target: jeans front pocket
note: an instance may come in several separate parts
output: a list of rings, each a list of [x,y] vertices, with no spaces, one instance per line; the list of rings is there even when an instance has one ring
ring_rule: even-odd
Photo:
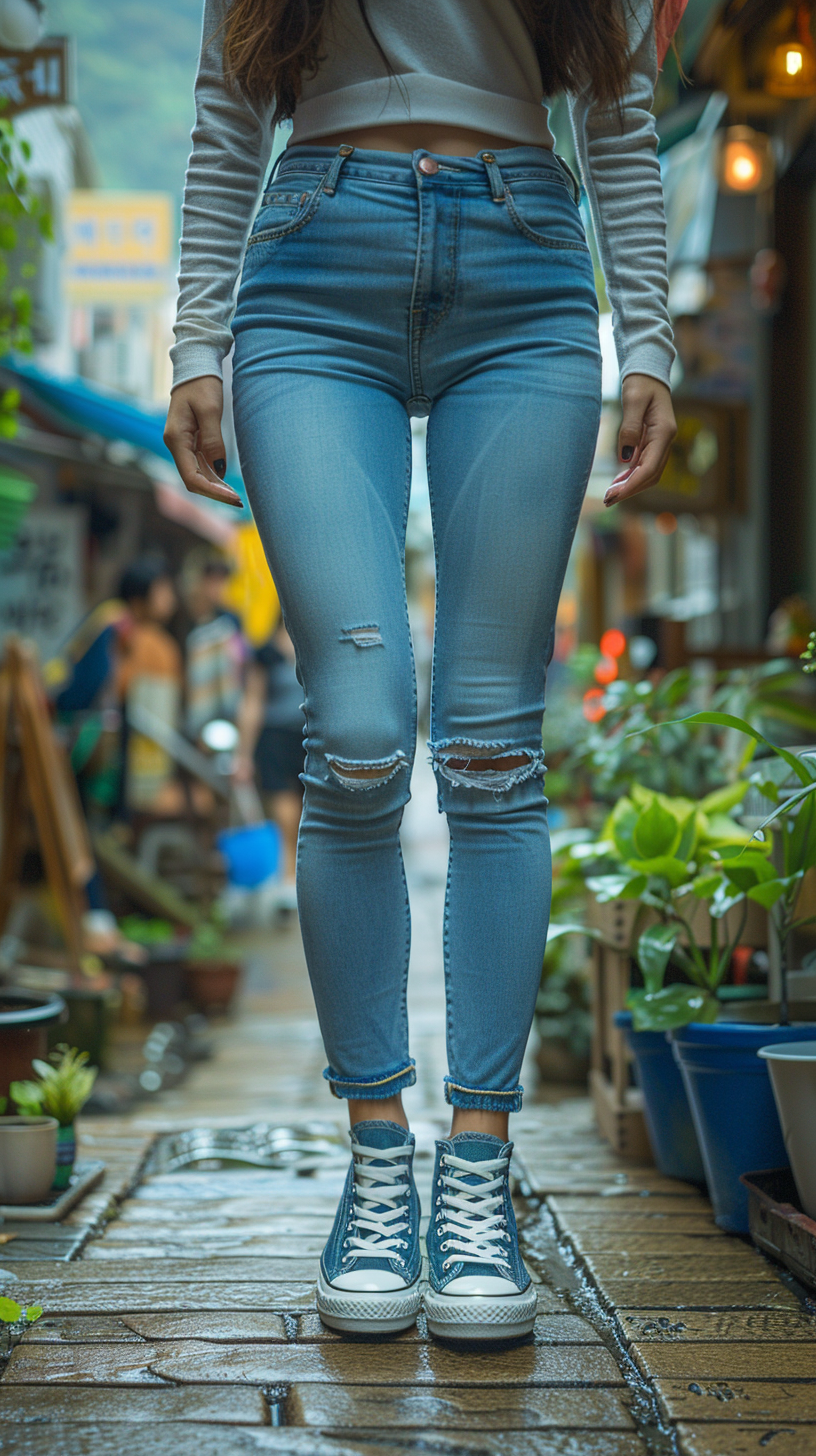
[[[287,177],[271,185],[263,197],[247,243],[246,254],[247,261],[253,255],[266,254],[269,248],[306,225],[314,216],[319,206],[322,192],[321,184],[298,190],[296,178]]]
[[[511,182],[505,181],[505,202],[511,219],[519,231],[542,248],[587,254],[588,247],[579,208],[572,196],[565,179],[558,175],[547,175],[519,178]]]

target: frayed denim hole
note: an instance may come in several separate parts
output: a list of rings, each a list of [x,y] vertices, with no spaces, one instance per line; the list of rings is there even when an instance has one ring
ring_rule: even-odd
[[[431,744],[431,761],[435,770],[455,787],[470,788],[496,793],[506,792],[516,785],[534,777],[543,777],[545,770],[543,750],[536,750],[501,742],[485,743],[472,740],[446,740],[437,744]],[[508,759],[521,759],[525,761],[508,767],[490,767],[491,762],[499,764]],[[484,763],[484,768],[473,767],[477,763]]]
[[[356,761],[344,760],[330,754],[326,755],[327,762],[333,775],[343,787],[352,791],[367,791],[380,787],[388,782],[402,769],[407,766],[407,757],[401,750],[388,758],[371,761]]]
[[[339,640],[343,642],[350,642],[358,648],[366,648],[378,645],[384,645],[383,639],[377,623],[365,624],[354,627],[341,629]]]

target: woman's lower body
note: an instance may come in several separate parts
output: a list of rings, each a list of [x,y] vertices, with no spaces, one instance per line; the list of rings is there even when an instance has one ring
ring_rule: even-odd
[[[303,793],[300,779],[304,766],[303,734],[300,729],[267,724],[261,729],[254,755],[257,781],[267,814],[280,830],[283,850],[283,871],[278,906],[282,913],[294,912],[296,905],[294,898],[297,844]]]
[[[250,239],[235,317],[234,408],[243,474],[297,654],[306,712],[305,798],[299,838],[298,897],[304,944],[334,1092],[359,1102],[387,1099],[415,1081],[405,1006],[411,919],[398,834],[415,751],[415,687],[404,578],[404,547],[411,473],[410,415],[428,415],[427,453],[437,572],[430,752],[451,843],[444,932],[449,1072],[444,1091],[455,1108],[507,1113],[521,1106],[520,1068],[534,1009],[549,921],[550,867],[541,730],[557,603],[592,461],[600,410],[600,358],[593,270],[571,181],[552,154],[528,146],[467,158],[303,147],[286,153],[265,195]]]

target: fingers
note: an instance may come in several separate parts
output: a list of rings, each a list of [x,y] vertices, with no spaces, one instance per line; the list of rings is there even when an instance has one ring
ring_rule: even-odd
[[[187,491],[243,509],[243,501],[237,493],[218,478],[226,472],[226,452],[221,431],[223,400],[221,380],[208,376],[181,386],[173,392],[164,433],[164,440]]]
[[[618,457],[623,463],[631,464],[636,457],[643,438],[645,415],[648,401],[629,394],[623,401],[623,416],[618,439]]]
[[[639,454],[635,465],[616,478],[604,496],[604,505],[611,506],[642,492],[658,483],[667,462],[672,437],[664,434],[662,438],[649,440]]]

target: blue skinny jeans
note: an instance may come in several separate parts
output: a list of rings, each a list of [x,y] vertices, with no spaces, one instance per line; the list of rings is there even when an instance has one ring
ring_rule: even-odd
[[[415,1082],[405,1005],[411,917],[398,833],[416,746],[416,688],[405,591],[404,552],[412,453],[409,415],[428,416],[427,450],[437,569],[430,753],[451,835],[444,933],[449,1073],[444,1091],[453,1106],[514,1112],[521,1104],[520,1068],[536,1000],[548,925],[552,873],[543,782],[542,717],[558,599],[594,452],[600,409],[600,358],[593,270],[570,173],[551,152],[526,145],[468,158],[301,146],[285,151],[267,186],[247,247],[235,318],[234,412],[244,480],[295,646],[305,701],[305,794],[298,853],[298,901],[305,951],[329,1064],[325,1074],[339,1097],[384,1098]]]

